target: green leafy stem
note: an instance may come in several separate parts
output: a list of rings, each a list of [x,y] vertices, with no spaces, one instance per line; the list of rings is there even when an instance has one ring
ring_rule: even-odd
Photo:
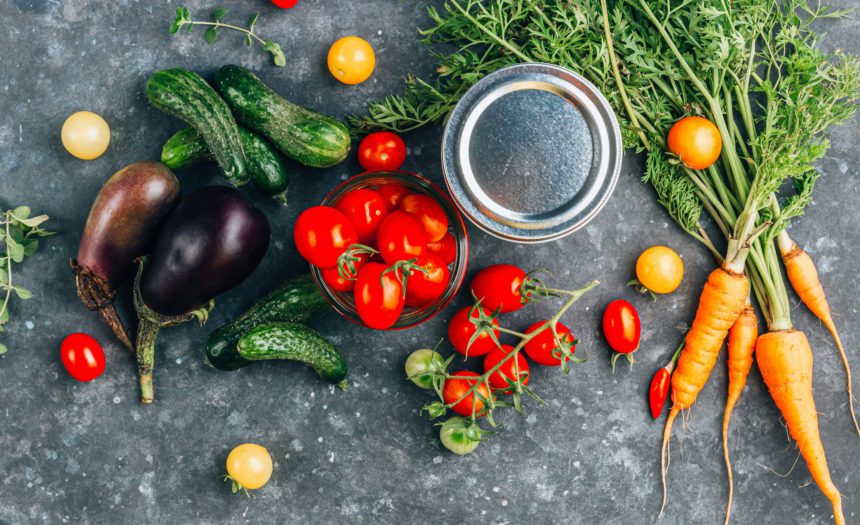
[[[254,13],[250,19],[247,28],[225,23],[221,21],[228,12],[227,8],[219,8],[213,11],[211,21],[192,20],[189,9],[185,7],[178,7],[173,22],[170,27],[169,34],[177,34],[184,26],[189,33],[195,25],[207,26],[204,37],[208,44],[214,44],[218,37],[218,30],[222,28],[241,32],[245,34],[245,43],[249,48],[255,40],[262,46],[264,50],[272,55],[276,67],[284,67],[286,63],[286,58],[279,44],[267,38],[263,38],[254,32],[255,25],[259,18],[260,13]]]
[[[14,209],[5,211],[0,216],[0,240],[5,247],[5,251],[0,254],[0,291],[2,298],[0,305],[0,332],[4,331],[4,326],[9,320],[9,308],[13,294],[22,300],[30,299],[33,295],[31,291],[21,286],[16,284],[13,273],[13,266],[23,262],[25,258],[34,254],[38,248],[39,243],[38,238],[50,236],[54,234],[39,227],[50,218],[46,215],[42,215],[31,217],[30,207],[21,206]],[[6,353],[7,347],[0,342],[0,354]]]

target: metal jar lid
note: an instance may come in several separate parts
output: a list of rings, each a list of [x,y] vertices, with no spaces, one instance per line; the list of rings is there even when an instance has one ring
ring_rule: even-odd
[[[619,177],[623,147],[618,122],[608,102],[592,83],[574,72],[549,64],[527,63],[507,67],[486,76],[469,89],[451,113],[443,135],[442,160],[445,179],[453,199],[464,214],[481,229],[499,238],[524,243],[538,243],[560,238],[582,227],[596,215],[609,199]]]

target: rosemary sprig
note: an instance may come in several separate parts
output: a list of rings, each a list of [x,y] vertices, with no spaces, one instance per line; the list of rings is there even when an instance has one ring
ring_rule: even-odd
[[[53,233],[43,230],[40,226],[48,220],[48,215],[42,215],[31,217],[31,210],[25,205],[0,213],[0,241],[4,244],[5,250],[0,256],[0,332],[4,331],[4,326],[9,320],[9,308],[13,294],[23,301],[32,298],[32,292],[18,283],[14,276],[13,267],[35,253],[39,245],[38,238],[53,235]],[[8,349],[4,344],[0,342],[0,354],[6,353]]]
[[[218,37],[218,30],[222,28],[237,31],[245,34],[245,43],[249,48],[255,40],[264,50],[272,55],[274,63],[277,67],[283,67],[287,64],[285,56],[280,45],[270,39],[260,37],[254,30],[260,14],[254,13],[248,23],[248,29],[231,24],[220,22],[229,11],[225,8],[215,9],[212,14],[212,21],[192,20],[189,9],[185,7],[177,7],[175,17],[169,29],[170,34],[177,34],[182,28],[187,26],[186,32],[191,32],[194,25],[206,26],[207,28],[204,34],[205,41],[209,44],[214,44]]]

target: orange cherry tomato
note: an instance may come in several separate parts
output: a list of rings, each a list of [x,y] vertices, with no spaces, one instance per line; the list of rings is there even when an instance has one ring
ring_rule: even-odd
[[[711,122],[704,118],[696,116],[689,116],[681,119],[674,124],[668,134],[667,143],[668,149],[680,158],[683,163],[692,169],[701,170],[708,168],[720,157],[722,142],[718,128]]]
[[[330,72],[336,79],[345,84],[352,85],[362,83],[370,77],[375,67],[375,56],[372,46],[365,40],[355,36],[347,36],[336,41],[330,48],[327,61]]]
[[[665,246],[653,246],[644,251],[639,257],[636,264],[636,278],[646,288],[654,293],[665,294],[675,291],[681,283],[684,273],[683,263],[679,255],[673,250]]]

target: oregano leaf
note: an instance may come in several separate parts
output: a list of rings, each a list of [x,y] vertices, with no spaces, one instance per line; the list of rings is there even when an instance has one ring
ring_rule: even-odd
[[[28,219],[30,217],[31,211],[28,206],[19,206],[12,211],[12,216],[13,214],[16,220],[21,221]]]
[[[286,59],[284,54],[279,44],[269,39],[265,39],[264,49],[273,55],[274,63],[277,67],[284,67],[286,64]]]
[[[18,297],[23,300],[31,299],[33,296],[32,292],[25,288],[14,286],[13,289]]]
[[[11,236],[6,238],[6,244],[9,256],[13,262],[18,263],[22,262],[24,258],[24,247],[16,241]]]
[[[254,27],[260,16],[260,12],[255,12],[251,17],[248,23],[248,28],[249,32],[253,33]]]
[[[216,22],[221,20],[229,11],[227,8],[217,8],[213,13],[213,18]]]
[[[5,354],[8,350],[8,348],[2,343],[0,343],[0,355],[1,355]]]
[[[204,34],[205,41],[209,44],[214,44],[217,39],[217,29],[214,27],[209,27]]]

